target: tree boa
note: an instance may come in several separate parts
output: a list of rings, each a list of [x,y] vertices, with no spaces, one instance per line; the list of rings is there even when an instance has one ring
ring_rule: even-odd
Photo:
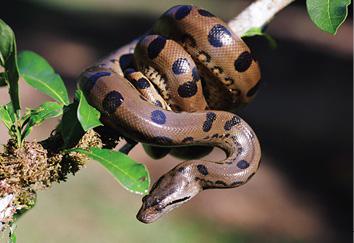
[[[260,75],[258,64],[245,43],[230,30],[224,22],[206,10],[193,6],[185,5],[172,7],[160,17],[148,33],[119,49],[83,72],[79,79],[79,85],[90,103],[101,112],[104,123],[112,127],[129,139],[151,145],[164,147],[195,146],[217,146],[226,152],[227,158],[221,161],[209,161],[201,159],[188,160],[181,163],[160,178],[153,186],[148,195],[143,197],[143,204],[137,215],[137,219],[145,223],[150,223],[189,200],[203,190],[214,188],[232,188],[244,184],[254,175],[258,168],[261,154],[258,139],[248,124],[238,116],[230,112],[235,108],[248,103],[254,96],[259,85]]]

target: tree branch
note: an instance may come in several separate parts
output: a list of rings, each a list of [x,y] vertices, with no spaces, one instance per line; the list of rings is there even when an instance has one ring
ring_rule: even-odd
[[[275,14],[294,1],[295,0],[258,0],[250,5],[245,9],[237,16],[233,19],[228,22],[229,27],[239,36],[241,36],[246,33],[249,29],[254,28],[261,28],[266,24],[273,18]]]

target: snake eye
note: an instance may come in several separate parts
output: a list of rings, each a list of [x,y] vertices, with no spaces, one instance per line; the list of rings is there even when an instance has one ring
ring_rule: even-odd
[[[156,202],[158,205],[161,201],[161,199],[157,198],[156,201]]]
[[[156,209],[156,211],[160,211],[159,212],[163,210],[163,209],[166,207],[161,204],[157,204]]]

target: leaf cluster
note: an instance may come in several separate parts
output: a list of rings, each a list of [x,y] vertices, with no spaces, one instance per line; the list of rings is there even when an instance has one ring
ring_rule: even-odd
[[[10,102],[0,106],[0,118],[8,130],[11,139],[17,141],[17,147],[21,147],[33,128],[52,118],[61,117],[57,130],[60,134],[64,143],[61,149],[69,151],[74,148],[86,132],[98,126],[102,126],[100,119],[100,112],[90,105],[86,99],[84,94],[80,89],[76,90],[74,100],[71,102],[66,88],[64,82],[60,76],[43,57],[31,51],[23,51],[17,55],[15,36],[12,30],[5,22],[0,19],[0,65],[4,68],[4,72],[0,73],[0,85],[8,87],[10,98]],[[126,155],[120,152],[107,149],[95,148],[91,148],[87,150],[77,149],[75,151],[91,158],[101,163],[118,181],[124,187],[133,192],[143,194],[147,192],[150,183],[149,174],[145,166],[136,162]],[[19,77],[36,90],[45,94],[52,99],[45,102],[38,107],[21,109],[18,89]]]

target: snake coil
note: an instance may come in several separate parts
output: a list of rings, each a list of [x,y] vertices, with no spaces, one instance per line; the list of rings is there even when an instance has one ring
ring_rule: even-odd
[[[150,223],[189,200],[203,190],[214,188],[233,188],[246,183],[255,173],[259,166],[260,156],[260,147],[257,137],[249,126],[238,116],[228,111],[251,101],[259,85],[260,75],[258,64],[245,43],[230,30],[224,22],[206,10],[193,6],[186,5],[173,7],[163,14],[148,33],[119,49],[83,72],[79,79],[79,85],[90,103],[102,113],[105,123],[130,139],[155,146],[169,147],[210,146],[218,146],[226,152],[227,158],[221,161],[209,161],[201,159],[188,160],[181,163],[160,178],[152,187],[149,194],[143,198],[143,204],[137,216],[141,222]]]

